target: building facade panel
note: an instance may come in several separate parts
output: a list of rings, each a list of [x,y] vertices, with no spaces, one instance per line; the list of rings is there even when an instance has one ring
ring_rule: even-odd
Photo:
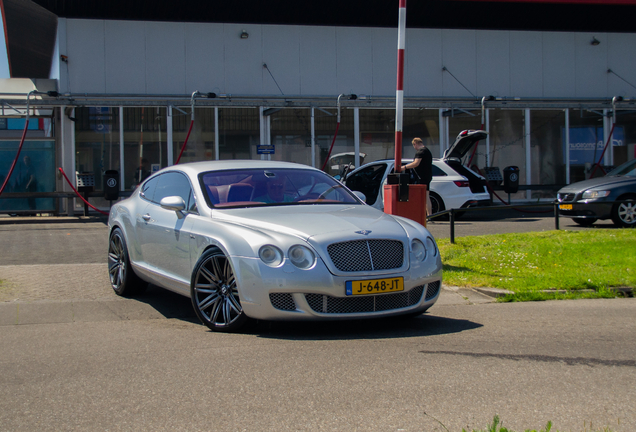
[[[576,71],[576,95],[584,94],[593,97],[603,97],[608,93],[607,59],[608,49],[608,44],[602,42],[597,45],[592,45],[592,41],[597,40],[606,42],[608,37],[604,34],[577,33],[575,39]]]
[[[146,43],[145,54],[146,64],[145,75],[147,94],[183,94],[188,92],[185,86],[186,77],[185,70],[185,55],[186,49],[184,27],[184,23],[147,22],[145,26],[145,39]]]
[[[224,62],[225,49],[223,24],[214,24],[194,23],[185,25],[185,93],[197,91],[205,92],[226,93],[225,85]]]
[[[267,64],[267,68],[263,67],[264,76],[263,79],[263,93],[273,95],[297,95],[301,94],[300,85],[300,41],[299,34],[300,30],[298,26],[263,26],[263,64]]]
[[[607,61],[608,69],[613,71],[613,73],[608,73],[608,97],[612,97],[616,95],[630,96],[632,99],[636,98],[636,59],[636,34],[632,33],[607,33],[608,51],[608,59]]]
[[[443,74],[441,69],[442,61],[442,30],[436,29],[407,29],[406,35],[405,64],[405,85],[404,89],[406,95],[425,95],[435,97],[439,97],[443,96]],[[394,47],[396,47],[396,39],[393,37]]]
[[[397,30],[393,29],[373,29],[372,34],[372,89],[370,93],[374,95],[390,95],[395,94],[396,86],[397,45],[396,38]],[[407,80],[408,76],[404,76],[404,87],[408,86]]]
[[[477,91],[476,86],[476,64],[477,60],[476,45],[476,32],[473,30],[442,30],[442,50],[443,48],[441,71],[444,67],[448,70],[443,73],[443,96],[450,97],[454,96],[465,97],[472,95],[475,96]]]
[[[333,54],[336,48],[336,29],[333,27],[303,27],[300,37],[300,68],[301,94],[306,95],[332,95],[335,93],[334,84],[336,80],[337,68],[336,59]]]
[[[544,97],[543,82],[543,35],[539,32],[510,32],[510,73],[511,95],[522,97]]]
[[[66,33],[63,37],[66,44],[67,61],[63,63],[66,70],[68,79],[66,83],[69,92],[89,92],[102,93],[106,92],[107,69],[105,51],[105,34],[104,21],[70,20],[65,28]]]
[[[577,97],[576,90],[576,57],[575,50],[576,38],[574,33],[547,32],[543,34],[543,92],[542,97],[555,97],[564,98],[568,97],[572,98]]]
[[[147,93],[146,80],[146,73],[145,32],[144,27],[137,22],[117,21],[104,21],[105,33],[105,58],[106,70],[105,79],[106,83],[105,87],[107,93],[122,94],[120,93],[143,94]],[[99,83],[88,84],[85,89],[75,91],[99,93],[98,87]],[[83,66],[85,71],[91,67],[88,63]],[[68,57],[72,55],[71,50]]]
[[[498,96],[507,95],[511,95],[510,82],[510,32],[506,31],[484,31],[476,33],[476,78],[477,84],[476,95],[493,95]]]
[[[257,25],[225,24],[224,29],[225,52],[224,67],[226,92],[230,94],[262,94],[264,75],[262,54],[263,50],[263,26]],[[249,33],[249,38],[240,38],[243,31]]]
[[[348,94],[353,93],[368,94],[372,94],[373,56],[373,51],[372,47],[373,37],[373,29],[365,28],[341,27],[336,29],[336,48],[337,78],[335,87],[331,94]]]

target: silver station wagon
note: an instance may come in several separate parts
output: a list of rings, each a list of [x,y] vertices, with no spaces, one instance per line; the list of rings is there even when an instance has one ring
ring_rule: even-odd
[[[112,206],[108,222],[110,231],[108,261],[111,286],[121,296],[134,296],[151,283],[191,298],[195,313],[205,325],[216,331],[238,331],[249,319],[276,320],[316,320],[365,318],[421,314],[438,300],[442,279],[442,265],[435,239],[425,227],[411,220],[386,214],[365,204],[359,197],[333,178],[317,169],[293,163],[249,160],[188,163],[165,168],[144,181],[130,197]]]

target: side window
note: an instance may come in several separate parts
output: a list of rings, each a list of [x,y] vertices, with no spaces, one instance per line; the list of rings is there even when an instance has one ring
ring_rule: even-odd
[[[153,197],[155,192],[158,181],[161,176],[157,176],[152,178],[147,181],[141,186],[140,195],[147,200],[153,201]]]
[[[432,168],[432,173],[433,177],[438,176],[447,176],[447,174],[437,166],[433,165]]]
[[[190,191],[189,203],[187,208],[189,213],[198,213],[198,210],[196,201],[193,190]],[[188,203],[187,200],[186,203]]]
[[[191,208],[189,203],[192,193],[192,189],[190,183],[185,175],[177,172],[169,172],[160,176],[152,201],[158,204],[163,198],[171,196],[180,196],[184,201],[187,209]]]

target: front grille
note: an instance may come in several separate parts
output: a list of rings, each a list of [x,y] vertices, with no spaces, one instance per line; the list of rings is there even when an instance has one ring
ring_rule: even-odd
[[[561,202],[567,202],[574,201],[576,194],[572,193],[569,193],[565,194],[558,194],[558,201]]]
[[[288,293],[270,293],[269,295],[272,306],[277,309],[287,311],[296,311],[296,306],[292,294]]]
[[[327,249],[333,263],[338,270],[345,272],[354,272],[395,269],[402,267],[404,259],[404,252],[402,242],[394,240],[357,240],[345,242],[330,244]]]
[[[437,296],[440,290],[441,282],[439,281],[434,281],[436,282],[429,283],[427,287],[426,292],[425,300],[427,301]]]
[[[311,308],[314,312],[332,314],[343,314],[373,312],[393,310],[407,307],[415,305],[420,301],[426,285],[422,285],[414,288],[407,292],[368,296],[350,297],[335,297],[317,294],[305,294],[306,299]]]

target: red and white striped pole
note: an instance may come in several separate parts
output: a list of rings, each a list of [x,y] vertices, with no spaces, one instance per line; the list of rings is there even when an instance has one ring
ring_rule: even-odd
[[[404,58],[405,38],[406,16],[406,0],[399,0],[399,18],[398,41],[397,72],[396,108],[395,135],[395,160],[396,174],[401,166],[402,156],[402,140],[403,118],[403,78]]]

